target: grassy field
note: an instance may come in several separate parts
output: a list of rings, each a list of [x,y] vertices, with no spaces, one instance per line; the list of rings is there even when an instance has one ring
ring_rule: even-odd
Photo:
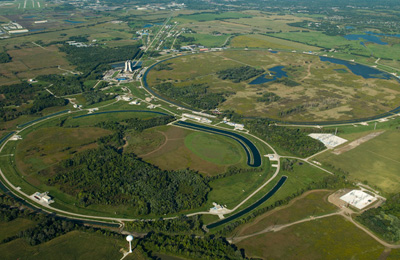
[[[258,34],[252,34],[248,35],[242,35],[234,37],[231,41],[230,46],[234,48],[246,48],[244,47],[253,48],[267,48],[283,50],[292,50],[315,51],[319,50],[319,48],[291,41],[276,38]]]
[[[272,53],[264,50],[242,51],[226,51],[184,56],[167,61],[172,70],[150,71],[148,75],[148,84],[153,86],[162,82],[171,82],[177,87],[186,86],[190,84],[206,84],[210,86],[210,91],[228,94],[226,100],[218,107],[224,110],[232,110],[244,116],[257,117],[265,117],[287,121],[326,121],[343,120],[367,117],[386,112],[398,106],[400,102],[400,92],[398,86],[398,82],[394,79],[364,78],[351,73],[346,66],[323,61],[318,56],[286,52]],[[217,71],[245,65],[263,69],[267,71],[276,66],[284,66],[283,70],[292,84],[274,81],[260,84],[249,84],[254,78],[244,82],[236,83],[218,78]],[[264,101],[261,97],[269,92],[276,95],[281,99],[273,101]]]
[[[197,33],[195,34],[182,34],[183,36],[188,37],[193,37],[195,38],[195,42],[205,46],[206,47],[222,47],[223,45],[229,37],[232,37],[228,34],[229,35],[219,35],[201,34]]]
[[[175,20],[179,21],[183,21],[188,20],[201,22],[202,21],[224,20],[227,19],[237,19],[246,17],[250,17],[252,16],[236,12],[224,12],[222,13],[201,13],[197,14],[183,15],[175,17]]]
[[[131,136],[128,141],[129,145],[126,151],[133,151],[144,160],[156,165],[162,169],[171,170],[191,168],[209,176],[225,172],[230,165],[245,166],[245,161],[246,157],[242,148],[235,142],[226,137],[197,132],[176,127],[169,126],[167,127],[161,127],[147,130],[138,136]]]
[[[246,255],[250,257],[257,257],[265,259],[378,259],[381,254],[384,250],[384,247],[341,216],[335,216],[303,223],[289,227],[281,231],[268,233],[249,238],[238,243],[237,246],[245,249]]]
[[[338,155],[333,154],[330,152],[322,154],[315,159],[323,164],[330,164],[349,172],[349,177],[352,179],[362,181],[367,181],[369,185],[377,187],[385,193],[400,192],[400,161],[398,157],[399,153],[400,139],[400,132],[397,130],[387,130],[387,131],[371,140],[364,143],[353,149]]]
[[[16,161],[18,169],[26,175],[31,175],[63,160],[71,157],[74,153],[97,147],[96,140],[101,137],[112,133],[110,131],[98,128],[90,128],[86,127],[80,128],[67,128],[54,127],[50,128],[42,128],[25,136],[23,140],[17,145]]]
[[[0,231],[1,229],[0,236],[0,241],[4,240],[6,238],[11,237],[18,234],[19,232],[35,226],[37,224],[33,221],[28,219],[20,218],[18,218],[14,220],[9,222],[0,222]]]
[[[259,216],[252,221],[241,226],[232,232],[232,236],[238,236],[249,235],[263,230],[271,226],[285,224],[297,221],[312,216],[317,216],[335,212],[338,208],[327,201],[327,198],[333,191],[322,191],[316,190],[314,191],[308,192],[297,198],[291,201],[289,205],[283,206]]]
[[[124,255],[119,251],[122,249],[127,250],[127,244],[125,239],[116,239],[93,233],[86,233],[78,231],[73,231],[47,242],[36,246],[31,246],[22,239],[17,239],[5,244],[0,245],[3,259],[119,259]],[[141,259],[143,256],[139,254],[137,259]]]

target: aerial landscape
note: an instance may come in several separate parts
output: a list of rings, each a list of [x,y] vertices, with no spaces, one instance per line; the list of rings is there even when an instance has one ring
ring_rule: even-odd
[[[396,0],[371,1],[367,0],[186,0],[178,1],[156,0],[6,0],[0,2],[0,259],[159,259],[164,260],[245,259],[400,259],[400,6]]]

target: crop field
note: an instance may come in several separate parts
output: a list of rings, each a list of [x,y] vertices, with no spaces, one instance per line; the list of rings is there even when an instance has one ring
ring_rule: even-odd
[[[266,259],[378,259],[385,248],[377,242],[363,231],[359,229],[350,222],[339,216],[333,216],[325,218],[303,223],[286,228],[278,232],[272,232],[263,234],[246,239],[237,244],[238,247],[245,249],[249,257],[256,257]]]
[[[131,151],[135,153],[144,160],[156,165],[162,169],[170,170],[175,169],[184,169],[189,168],[200,172],[206,175],[212,175],[224,173],[229,166],[234,165],[240,166],[245,164],[246,157],[242,147],[237,143],[226,137],[188,130],[176,127],[169,126],[167,127],[160,127],[147,130],[137,136],[135,135],[129,137],[128,142],[129,144],[126,151]]]
[[[283,206],[259,216],[252,221],[237,228],[232,234],[235,236],[249,235],[263,230],[271,226],[291,223],[312,216],[317,216],[335,212],[338,208],[327,201],[327,198],[333,191],[322,190],[316,190],[314,191],[310,191],[291,201],[289,205]]]
[[[127,244],[125,239],[118,239],[107,237],[93,233],[86,233],[78,231],[73,231],[45,243],[35,246],[31,246],[22,239],[19,239],[0,245],[3,259],[119,259],[124,255],[120,251],[122,248],[127,251]],[[140,259],[144,256],[137,252],[138,259]]]
[[[328,152],[316,157],[316,160],[322,163],[333,165],[350,173],[350,178],[361,181],[367,181],[369,185],[377,187],[385,193],[394,193],[400,191],[400,161],[398,157],[400,142],[400,132],[397,130],[387,130],[387,131],[371,140],[364,143],[353,149],[338,155]]]
[[[394,79],[368,78],[354,74],[344,65],[336,64],[320,60],[319,56],[286,52],[273,53],[266,51],[256,50],[258,51],[228,51],[208,53],[180,57],[167,61],[172,70],[150,71],[148,75],[148,82],[150,86],[169,81],[177,87],[186,86],[192,84],[207,84],[212,92],[226,93],[226,100],[218,107],[224,110],[232,110],[244,116],[261,117],[266,117],[286,121],[324,121],[343,120],[368,117],[386,112],[397,107],[400,103],[399,82]],[[268,74],[273,75],[268,70],[277,66],[283,66],[282,71],[286,72],[289,83],[274,80],[266,83],[257,83],[249,84],[254,78],[240,83],[219,79],[217,75],[217,71],[240,66],[250,66],[263,69],[267,71],[264,77],[268,79]],[[280,99],[269,101],[262,99],[263,95],[272,93]]]

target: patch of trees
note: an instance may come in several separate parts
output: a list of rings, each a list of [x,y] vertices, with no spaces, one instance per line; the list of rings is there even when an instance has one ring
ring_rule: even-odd
[[[243,66],[241,67],[231,68],[217,72],[218,77],[221,79],[226,80],[230,80],[235,83],[236,83],[247,80],[254,77],[259,75],[265,72],[266,71],[262,69],[258,69],[248,66]]]
[[[257,100],[257,102],[261,102],[270,103],[278,101],[280,98],[281,97],[276,94],[272,92],[267,92],[263,94],[262,97],[258,97]]]
[[[284,86],[293,87],[300,86],[301,84],[295,81],[285,77],[284,78],[278,79],[273,82],[274,83],[280,83],[286,85]]]
[[[177,38],[180,42],[185,43],[193,43],[197,40],[193,37],[186,36],[180,35]]]
[[[171,171],[163,171],[154,166],[139,159],[133,154],[120,154],[113,147],[105,146],[98,149],[92,150],[77,154],[71,159],[66,160],[59,164],[58,174],[48,180],[49,185],[57,185],[62,191],[77,197],[80,206],[87,206],[91,204],[112,205],[124,205],[134,208],[137,215],[176,213],[182,210],[197,208],[203,204],[210,189],[208,185],[201,175],[191,170]]]
[[[127,130],[132,129],[139,132],[152,127],[163,125],[165,125],[175,120],[175,116],[166,115],[164,116],[159,116],[148,119],[131,118],[122,120],[120,121],[104,121],[97,124],[95,126],[110,130],[124,131]]]
[[[10,55],[6,52],[1,52],[0,55],[0,63],[7,63],[11,61],[12,60]]]
[[[25,83],[21,83],[12,85],[0,86],[0,92],[4,95],[3,99],[0,95],[0,117],[2,121],[7,121],[15,119],[22,115],[35,114],[41,111],[46,108],[50,107],[59,106],[63,106],[67,104],[68,100],[57,98],[44,91],[42,86],[38,85],[32,85]]]
[[[163,62],[165,63],[161,63],[155,66],[153,69],[157,71],[166,70],[173,70],[173,69],[170,65],[173,63],[167,63]]]
[[[371,230],[375,232],[381,236],[387,241],[396,242],[400,240],[400,193],[390,196],[384,204],[377,208],[372,208],[362,213],[360,216],[356,217],[356,220],[366,226]]]
[[[89,73],[95,69],[98,66],[102,64],[107,64],[113,62],[134,59],[137,54],[139,53],[140,49],[139,50],[140,45],[131,45],[112,48],[104,47],[100,46],[96,46],[84,48],[78,48],[74,46],[64,45],[59,49],[67,54],[67,59],[73,64],[77,66],[77,70],[81,71],[85,73]]]
[[[70,41],[83,42],[88,42],[89,40],[88,41],[88,37],[87,35],[83,36],[85,35],[81,35],[77,36],[70,36],[69,39]]]
[[[144,238],[140,243],[145,251],[152,251],[177,255],[188,257],[192,259],[219,260],[231,259],[232,260],[247,259],[235,246],[227,242],[225,238],[211,236],[207,236],[202,238],[188,235],[167,235],[160,233],[151,233]]]
[[[260,137],[269,142],[278,146],[295,155],[303,157],[307,157],[325,149],[325,146],[319,141],[309,137],[307,132],[299,128],[280,127],[273,125],[273,123],[265,119],[249,120],[247,126],[250,131],[255,135]]]
[[[155,232],[170,233],[204,233],[204,230],[201,229],[203,224],[198,215],[190,217],[183,216],[173,219],[161,219],[153,221],[144,220],[129,222],[125,223],[125,227],[128,231],[141,232],[151,232],[151,231]]]
[[[168,97],[174,99],[181,101],[193,107],[201,109],[207,109],[207,110],[216,108],[218,105],[226,100],[224,94],[224,93],[214,93],[209,91],[209,86],[202,84],[192,84],[187,86],[179,87],[175,87],[172,83],[168,82],[154,86],[159,92]],[[229,94],[230,93],[225,93],[225,95]]]
[[[86,101],[86,104],[89,105],[112,99],[116,98],[115,97],[115,95],[107,95],[104,93],[100,91],[92,91],[90,92],[85,92],[83,95]]]
[[[55,95],[60,96],[81,93],[90,89],[90,87],[85,87],[85,86],[80,79],[74,76],[69,76],[57,75],[54,74],[50,75],[41,75],[37,77],[37,80],[47,82],[53,84],[47,88],[52,91]]]

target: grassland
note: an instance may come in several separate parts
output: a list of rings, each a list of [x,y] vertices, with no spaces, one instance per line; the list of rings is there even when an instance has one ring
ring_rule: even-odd
[[[397,81],[393,79],[389,80],[374,78],[365,79],[350,72],[345,66],[322,61],[318,56],[285,52],[272,53],[267,51],[254,50],[252,51],[228,51],[208,53],[180,57],[167,61],[174,70],[162,71],[151,70],[148,75],[148,82],[150,86],[169,81],[177,87],[186,86],[190,84],[208,84],[212,92],[227,93],[227,99],[219,107],[224,110],[232,110],[244,116],[257,117],[266,117],[286,121],[332,121],[353,119],[371,116],[386,112],[400,105],[400,94]],[[234,83],[227,80],[222,80],[217,77],[216,73],[221,70],[245,65],[263,69],[267,71],[276,66],[284,66],[283,70],[287,73],[288,79],[296,83],[295,85],[289,85],[284,82],[272,82],[261,84],[249,84],[253,78],[246,82]],[[273,93],[281,98],[277,101],[269,102],[262,101],[261,97],[267,93]]]
[[[333,192],[325,190],[315,190],[306,193],[299,197],[291,201],[289,205],[283,206],[259,216],[252,221],[237,228],[232,234],[235,236],[249,235],[263,230],[271,226],[277,225],[286,224],[307,218],[308,217],[322,215],[334,212],[338,209],[337,207],[327,201],[327,197]]]
[[[341,216],[333,216],[331,217],[303,223],[286,228],[281,231],[262,234],[242,241],[236,245],[240,248],[244,248],[249,257],[257,257],[267,259],[378,259],[381,254],[384,250],[384,247]]]
[[[387,131],[375,138],[366,142],[351,150],[338,155],[333,154],[329,152],[322,154],[315,159],[323,164],[329,164],[349,172],[349,177],[354,180],[367,181],[369,185],[377,187],[385,193],[400,192],[400,162],[398,157],[399,153],[398,154],[400,143],[400,132],[397,130],[385,130]]]
[[[249,35],[242,35],[234,37],[231,41],[230,46],[234,48],[268,48],[282,50],[292,50],[315,51],[321,49],[316,47],[304,44],[286,40],[276,38],[264,35],[256,34],[251,34]]]
[[[193,37],[195,38],[195,42],[205,46],[208,47],[222,47],[229,37],[231,37],[232,36],[228,34],[226,35],[215,35],[205,34],[201,34],[195,33],[197,34],[182,34],[183,36],[188,37]]]
[[[0,236],[0,241],[2,241],[6,238],[14,236],[18,234],[19,232],[35,226],[37,224],[33,221],[28,219],[20,218],[18,218],[14,220],[9,222],[0,222],[0,231],[1,229]]]
[[[36,246],[31,246],[22,239],[17,239],[5,244],[0,245],[3,259],[119,259],[124,255],[119,251],[123,248],[127,251],[127,244],[125,240],[106,237],[105,236],[93,233],[86,233],[78,231],[73,231],[47,242]],[[144,257],[139,254],[137,259],[141,259],[138,257]]]
[[[138,136],[131,136],[128,141],[129,145],[126,151],[133,151],[144,160],[156,165],[162,169],[171,170],[191,168],[198,171],[205,175],[211,176],[225,172],[230,165],[244,166],[246,157],[243,150],[238,144],[226,137],[202,133],[176,127],[169,126],[167,127],[161,127],[147,130]]]

